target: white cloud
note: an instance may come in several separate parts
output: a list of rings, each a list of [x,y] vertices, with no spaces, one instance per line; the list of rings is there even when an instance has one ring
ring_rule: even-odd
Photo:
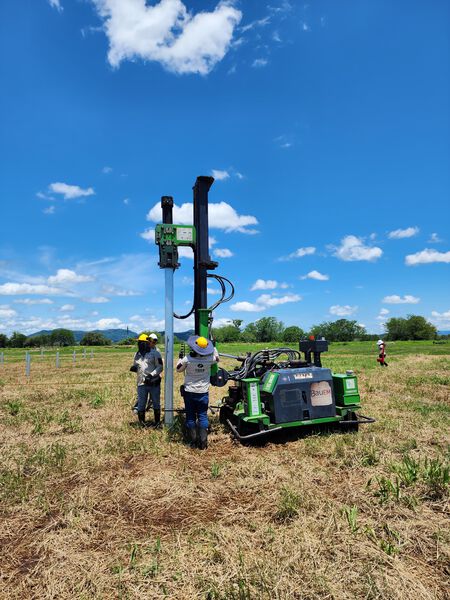
[[[276,306],[288,303],[301,301],[302,299],[301,295],[291,293],[284,296],[279,297],[266,294],[261,295],[256,301],[256,303],[267,307],[272,306]]]
[[[241,301],[234,304],[230,306],[230,310],[237,312],[260,312],[265,310],[267,307],[245,301]]]
[[[125,205],[129,205],[130,203],[130,199],[128,198],[124,198],[123,200],[123,204]]]
[[[0,318],[4,318],[6,319],[15,317],[18,314],[15,310],[10,308],[9,305],[0,305]]]
[[[432,317],[431,321],[441,329],[449,329],[450,327],[450,310],[441,313],[437,311],[432,311],[431,313]]]
[[[279,283],[275,280],[269,280],[257,279],[250,289],[252,290],[250,291],[259,290],[272,290],[277,288]]]
[[[60,0],[48,0],[50,5],[51,6],[61,12],[63,9],[62,4],[61,6]]]
[[[281,257],[277,260],[282,261],[287,261],[292,260],[296,258],[301,258],[305,256],[314,254],[316,252],[316,248],[314,247],[301,247],[303,248],[298,248],[297,250],[290,254],[286,256]]]
[[[44,305],[53,304],[53,301],[47,298],[39,299],[34,299],[26,298],[24,299],[20,299],[14,300],[14,303],[28,305]]]
[[[150,242],[155,242],[155,230],[154,228],[150,228],[143,231],[140,235],[142,238]]]
[[[102,173],[105,174],[109,174],[113,172],[113,168],[109,166],[106,166],[102,168]]]
[[[72,304],[66,304],[62,306],[61,306],[59,310],[62,312],[72,311],[75,310],[75,306]]]
[[[96,326],[99,329],[122,328],[126,328],[126,324],[123,323],[120,319],[116,318],[104,318],[97,321]]]
[[[178,254],[180,258],[194,259],[194,256],[192,248],[187,246],[179,246],[178,249]]]
[[[95,297],[91,297],[83,298],[83,302],[84,301],[88,303],[98,304],[110,302],[111,301],[107,298],[103,296],[97,296]]]
[[[153,5],[148,5],[146,0],[92,0],[100,17],[104,20],[104,29],[109,41],[108,61],[114,67],[118,67],[123,60],[133,60],[137,58],[160,63],[165,69],[179,74],[192,73],[207,75],[226,54],[230,46],[234,31],[241,19],[242,13],[234,7],[232,1],[222,0],[212,12],[201,11],[195,15],[190,14],[181,0],[163,0]]]
[[[255,229],[249,229],[248,226],[258,224],[256,217],[249,215],[239,215],[232,206],[224,202],[218,203],[209,203],[209,227],[214,229],[220,229],[229,232],[233,231],[250,234],[256,233]],[[180,206],[174,205],[173,210],[173,219],[175,223],[184,224],[192,224],[193,220],[193,203],[184,203]],[[158,223],[162,221],[162,211],[160,203],[156,203],[150,210],[147,215],[147,220]]]
[[[260,312],[265,310],[270,307],[281,305],[302,300],[302,297],[296,294],[287,294],[284,296],[275,296],[268,294],[263,294],[257,298],[256,303],[251,303],[246,301],[238,302],[230,306],[230,309],[235,312],[239,311],[246,312]]]
[[[378,320],[383,321],[386,319],[386,315],[391,311],[387,310],[389,309],[381,308],[379,312],[379,315],[375,318]]]
[[[215,180],[219,180],[219,181],[228,179],[230,176],[229,172],[225,170],[217,170],[213,169],[212,172],[212,176],[213,176]]]
[[[44,208],[42,212],[45,214],[54,214],[55,212],[55,207],[56,206],[52,205],[50,207]]]
[[[422,251],[413,254],[405,256],[405,264],[409,266],[415,266],[420,264],[443,263],[450,263],[450,251],[446,252],[439,252],[433,249],[425,249]]]
[[[338,316],[349,316],[353,314],[358,310],[358,306],[354,306],[346,305],[342,306],[338,305],[334,305],[330,307],[329,312],[330,314]]]
[[[402,297],[398,295],[390,295],[383,298],[382,302],[386,304],[416,304],[420,302],[420,298],[409,295],[405,295]]]
[[[27,294],[50,295],[71,295],[71,294],[58,288],[40,284],[18,283],[8,282],[0,285],[0,295],[23,295]]]
[[[348,235],[341,240],[341,245],[338,247],[331,247],[334,251],[334,256],[344,261],[374,261],[382,256],[383,252],[380,247],[372,246],[372,247],[364,245],[363,240],[353,235]]]
[[[388,237],[391,239],[400,239],[412,237],[418,234],[420,229],[416,226],[412,227],[409,227],[405,229],[399,229],[392,231],[388,233]]]
[[[72,284],[90,282],[94,280],[94,278],[90,276],[77,275],[75,271],[68,269],[58,269],[56,275],[48,277],[48,283],[53,284],[65,284],[69,283]]]
[[[248,24],[241,27],[240,30],[243,33],[258,27],[262,27],[267,25],[271,22],[269,21],[271,20],[269,16],[267,16],[261,19],[257,20],[256,20]]]
[[[312,279],[320,281],[325,281],[329,280],[329,276],[325,274],[322,274],[316,270],[312,270],[314,271],[310,271],[307,275],[301,277],[302,280],[307,279]]]
[[[428,239],[428,243],[440,243],[443,241],[439,236],[437,233],[432,233],[429,240]]]
[[[77,198],[90,196],[95,194],[95,190],[91,187],[83,189],[79,186],[75,185],[70,185],[65,183],[59,182],[49,184],[49,190],[53,193],[62,195],[65,200],[75,199]]]
[[[267,66],[268,62],[268,60],[264,58],[257,58],[259,59],[255,59],[252,64],[252,67],[257,68],[259,68]]]
[[[234,256],[233,252],[226,248],[221,249],[219,248],[213,250],[213,254],[217,257],[222,258],[228,258]]]

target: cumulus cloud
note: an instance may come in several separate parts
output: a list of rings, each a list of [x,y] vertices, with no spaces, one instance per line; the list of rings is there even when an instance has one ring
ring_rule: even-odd
[[[286,256],[281,257],[277,260],[282,261],[289,261],[297,258],[301,258],[305,256],[314,254],[316,252],[316,248],[314,247],[301,247],[292,253]]]
[[[348,235],[341,240],[341,245],[338,247],[331,247],[334,251],[334,256],[344,261],[374,261],[381,257],[383,253],[382,249],[378,247],[365,245],[362,239],[352,235]]]
[[[409,227],[404,229],[400,229],[394,230],[388,233],[388,237],[391,239],[400,239],[412,237],[418,234],[420,229],[416,226],[412,227]]]
[[[434,324],[441,328],[450,328],[450,310],[448,310],[444,312],[432,311],[431,313],[432,319],[431,319]]]
[[[8,306],[10,305],[0,305],[0,318],[6,318],[4,319],[16,317],[17,313],[14,309],[13,309]]]
[[[97,321],[96,325],[98,329],[122,328],[126,328],[126,324],[123,323],[120,319],[116,318],[104,318]]]
[[[311,271],[307,274],[301,277],[302,280],[308,279],[312,279],[320,281],[325,281],[329,280],[329,276],[321,273],[316,270],[312,270],[314,271]]]
[[[8,282],[0,285],[0,295],[23,295],[27,294],[48,295],[71,295],[70,293],[55,287],[41,284],[15,283]]]
[[[143,231],[140,235],[142,238],[150,242],[155,242],[155,230],[154,228],[150,228],[148,229]]]
[[[239,215],[232,206],[224,202],[218,203],[209,203],[209,227],[223,230],[228,233],[233,231],[250,234],[256,233],[255,229],[249,229],[249,226],[258,224],[256,217],[249,215]],[[184,203],[180,206],[174,205],[173,210],[173,219],[175,223],[184,224],[192,224],[193,220],[193,203]],[[162,221],[162,211],[160,203],[156,203],[150,210],[147,215],[147,220],[158,223]]]
[[[52,205],[51,206],[44,208],[42,212],[45,214],[54,214],[55,212],[55,207],[56,206]]]
[[[93,281],[95,279],[90,276],[77,275],[75,271],[68,269],[58,269],[56,275],[48,277],[48,283],[53,284],[73,284],[89,282]]]
[[[213,253],[216,257],[223,258],[228,258],[234,256],[233,252],[230,250],[226,248],[218,248],[214,249]]]
[[[113,168],[109,166],[106,166],[102,168],[102,173],[105,174],[109,174],[113,172]]]
[[[260,312],[267,309],[267,308],[293,302],[297,302],[303,299],[302,297],[296,294],[287,294],[283,296],[278,296],[267,294],[263,294],[258,297],[255,303],[251,303],[246,301],[234,303],[230,308],[233,312]]]
[[[49,184],[49,191],[53,193],[62,195],[65,200],[69,200],[93,195],[96,193],[92,187],[86,188],[82,188],[76,185],[70,185],[65,183],[59,182]]]
[[[420,264],[443,263],[450,263],[450,251],[446,252],[440,252],[433,249],[425,249],[422,251],[413,254],[405,256],[405,264],[409,266],[415,266]]]
[[[390,295],[383,298],[382,302],[386,304],[416,304],[420,302],[420,298],[409,295],[405,295],[402,297],[398,295]]]
[[[229,172],[225,170],[217,170],[213,169],[211,173],[215,180],[219,180],[219,181],[228,179],[230,176]]]
[[[221,61],[229,49],[235,29],[242,17],[242,13],[234,7],[232,0],[222,0],[212,12],[203,11],[196,14],[190,14],[182,0],[162,0],[153,5],[148,5],[146,0],[92,0],[100,17],[104,20],[104,29],[109,41],[108,59],[111,66],[118,67],[122,61],[140,59],[157,62],[170,71],[180,74],[192,73],[206,75]]]
[[[354,306],[346,305],[342,306],[338,305],[334,305],[330,307],[329,312],[330,314],[338,316],[349,316],[353,314],[358,310],[358,306]]]
[[[250,289],[252,290],[250,291],[259,290],[272,290],[277,288],[279,283],[275,280],[269,280],[257,279]]]
[[[376,318],[377,320],[384,321],[386,317],[386,315],[388,315],[390,311],[388,309],[382,308],[381,308],[379,312],[379,314]]]
[[[231,311],[238,312],[260,312],[265,310],[267,308],[264,306],[262,306],[256,303],[252,303],[245,301],[235,303],[229,307]]]
[[[72,304],[66,304],[62,306],[61,306],[59,310],[62,312],[72,311],[75,310],[75,306]]]
[[[261,68],[267,66],[268,62],[268,60],[264,58],[256,58],[252,63],[252,67],[255,68]]]

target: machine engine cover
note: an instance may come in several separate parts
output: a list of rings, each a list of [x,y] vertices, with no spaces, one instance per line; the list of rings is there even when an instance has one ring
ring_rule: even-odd
[[[332,417],[336,417],[336,410],[331,369],[312,366],[303,368],[287,369],[280,369],[276,371],[279,375],[272,393],[262,392],[262,399],[265,401],[269,400],[270,408],[273,414],[275,423],[282,423]],[[269,376],[270,372],[264,375],[262,382]]]

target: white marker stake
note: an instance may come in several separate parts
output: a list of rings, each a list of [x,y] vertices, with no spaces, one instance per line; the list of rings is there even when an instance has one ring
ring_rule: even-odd
[[[30,371],[31,361],[31,357],[29,352],[26,352],[26,376],[29,377],[30,377]]]
[[[56,354],[56,368],[59,368],[60,366],[60,358],[59,351],[57,351]]]
[[[73,354],[73,364],[77,363],[76,362],[76,352],[74,349]]]
[[[0,354],[0,364],[3,365],[4,363],[4,354],[2,351]]]

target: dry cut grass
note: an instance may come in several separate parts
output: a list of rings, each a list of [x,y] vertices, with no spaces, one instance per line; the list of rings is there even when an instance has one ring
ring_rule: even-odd
[[[127,371],[131,357],[123,354],[98,355],[56,371],[48,361],[34,362],[31,380],[26,383],[15,364],[5,365],[0,373],[1,415],[1,566],[0,597],[9,599],[42,598],[51,599],[156,598],[220,600],[281,599],[405,599],[430,600],[448,598],[449,555],[448,480],[449,357],[401,356],[384,371],[369,361],[357,365],[365,412],[377,418],[377,422],[355,434],[318,435],[270,443],[262,447],[243,447],[232,441],[213,416],[209,450],[192,452],[175,434],[133,428],[130,408],[134,395],[134,376]],[[326,364],[353,366],[351,357],[330,356]],[[220,398],[222,390],[214,389],[212,405]]]

